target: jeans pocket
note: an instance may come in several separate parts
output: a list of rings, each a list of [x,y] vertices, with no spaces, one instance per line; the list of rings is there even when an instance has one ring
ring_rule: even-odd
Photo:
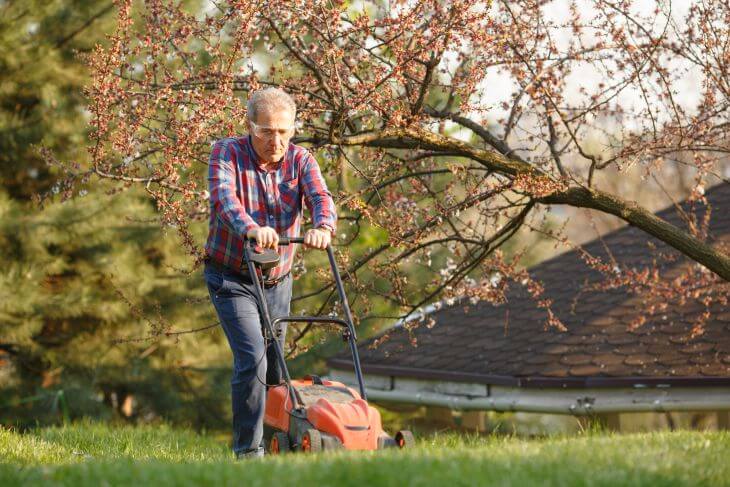
[[[207,285],[209,289],[213,294],[217,294],[222,291],[224,287],[226,282],[225,275],[220,272],[206,267],[204,271],[204,278]]]

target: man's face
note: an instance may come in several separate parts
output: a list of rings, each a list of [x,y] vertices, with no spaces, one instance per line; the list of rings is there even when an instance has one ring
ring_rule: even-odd
[[[254,148],[257,154],[264,163],[274,163],[279,161],[285,154],[288,147],[289,141],[293,134],[294,120],[294,116],[289,110],[271,110],[265,108],[257,114],[257,120],[254,122],[249,122],[249,133],[251,134]]]

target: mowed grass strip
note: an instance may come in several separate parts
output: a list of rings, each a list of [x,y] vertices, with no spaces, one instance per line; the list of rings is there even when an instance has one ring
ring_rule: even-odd
[[[0,428],[0,485],[244,485],[248,486],[303,485],[333,486],[356,485],[465,485],[730,485],[730,436],[725,432],[670,432],[626,435],[588,434],[583,436],[529,440],[519,438],[464,436],[454,434],[430,436],[419,440],[417,447],[410,451],[340,452],[315,455],[294,454],[244,462],[234,462],[225,439],[164,426],[112,427],[101,424],[82,423],[65,427],[40,429],[23,434]]]

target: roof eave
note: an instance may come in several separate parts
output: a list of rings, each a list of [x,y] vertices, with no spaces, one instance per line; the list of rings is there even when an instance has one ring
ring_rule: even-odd
[[[469,383],[475,383],[526,388],[566,388],[573,389],[630,387],[635,388],[652,387],[730,387],[730,377],[692,376],[661,377],[641,376],[612,377],[608,376],[570,377],[518,376],[494,375],[396,366],[362,363],[363,373],[397,377]],[[334,358],[328,361],[328,365],[333,368],[345,371],[352,370],[352,361]]]
[[[366,392],[370,401],[389,403],[402,403],[443,407],[460,410],[479,410],[527,412],[550,414],[589,415],[607,413],[684,411],[713,411],[730,409],[730,387],[684,387],[680,386],[658,387],[613,387],[574,389],[558,387],[529,388],[472,383],[453,384],[447,381],[429,380],[377,375],[368,375],[366,382]],[[352,372],[334,369],[328,377],[350,385],[355,384],[355,376]]]

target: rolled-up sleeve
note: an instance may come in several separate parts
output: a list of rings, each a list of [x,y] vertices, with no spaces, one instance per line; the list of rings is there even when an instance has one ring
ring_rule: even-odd
[[[305,158],[301,169],[302,185],[304,192],[305,200],[310,210],[314,228],[325,225],[331,228],[333,233],[336,228],[336,224],[337,218],[335,205],[332,196],[327,187],[326,183],[316,160],[312,155],[308,153]]]
[[[247,235],[248,231],[260,227],[247,212],[243,204],[236,194],[236,179],[233,160],[232,159],[231,140],[225,139],[215,143],[210,155],[208,177],[211,209],[221,222],[235,234],[242,236]]]

